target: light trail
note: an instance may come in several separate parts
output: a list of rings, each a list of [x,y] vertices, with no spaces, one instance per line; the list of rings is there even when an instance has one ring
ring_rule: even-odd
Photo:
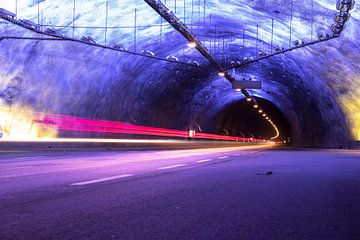
[[[55,143],[53,142],[64,143],[172,143],[170,144],[182,143],[185,141],[181,140],[171,140],[163,139],[165,140],[159,139],[113,139],[107,138],[109,139],[97,138],[34,138],[26,139],[12,138],[9,138],[5,139],[0,139],[0,142],[15,142],[13,143],[20,142],[34,143],[37,142],[43,142],[45,143],[50,142]]]
[[[179,130],[142,126],[120,122],[87,119],[78,117],[61,115],[42,113],[37,113],[34,122],[46,128],[67,131],[90,132],[119,134],[142,135],[150,136],[167,137],[194,139],[220,140],[223,141],[264,142],[268,142],[264,139],[244,138],[206,133],[199,133],[192,130]],[[115,140],[97,139],[97,142],[113,142]],[[66,139],[67,142],[72,140]],[[128,142],[129,138],[124,141]],[[85,142],[91,142],[91,140]]]

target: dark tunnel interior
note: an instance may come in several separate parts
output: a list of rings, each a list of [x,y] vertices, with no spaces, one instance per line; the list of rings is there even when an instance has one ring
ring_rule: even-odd
[[[262,138],[267,139],[274,137],[276,135],[276,131],[263,115],[265,111],[279,130],[279,136],[278,140],[285,141],[289,141],[291,138],[291,130],[289,122],[281,111],[271,102],[262,98],[255,98],[262,108],[261,109],[255,109],[252,104],[243,99],[235,102],[229,105],[223,110],[219,114],[215,124],[215,131],[220,134],[244,137]]]

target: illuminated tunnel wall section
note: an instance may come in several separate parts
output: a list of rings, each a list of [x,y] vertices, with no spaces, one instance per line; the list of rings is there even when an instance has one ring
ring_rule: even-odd
[[[212,71],[212,67],[193,49],[187,47],[186,41],[142,1],[125,1],[109,1],[108,29],[106,43],[111,46],[120,41],[125,47],[138,53],[146,49],[163,58],[174,54],[181,62],[197,61],[202,68],[192,67],[99,48],[75,42],[4,40],[0,41],[0,85],[2,108],[24,108],[37,112],[49,112],[83,117],[89,119],[105,119],[145,126],[152,126],[169,129],[188,129],[196,125],[205,130],[211,115],[222,111],[232,102],[238,101],[242,96],[237,96],[230,84]],[[342,37],[322,44],[304,48],[235,70],[234,76],[241,80],[247,72],[263,82],[263,89],[252,93],[256,96],[266,99],[275,104],[287,118],[290,126],[292,143],[296,146],[337,147],[346,146],[350,140],[360,140],[359,129],[360,94],[357,90],[359,85],[360,57],[353,49],[359,49],[359,11],[356,5]],[[273,46],[287,46],[289,42],[289,1],[238,1],[221,2],[216,0],[207,0],[204,12],[198,2],[193,1],[196,14],[192,17],[186,10],[185,21],[212,52],[221,63],[223,59],[239,60],[243,57],[251,57],[259,50],[271,51],[271,19],[274,19]],[[74,27],[72,14],[73,1],[54,1],[40,2],[40,20],[43,25],[53,25],[66,35],[80,39],[82,35],[90,35],[99,43],[105,44],[104,31],[105,19],[106,5],[94,1],[78,2]],[[336,12],[335,3],[321,0],[313,1],[314,14],[309,14],[312,5],[310,1],[293,1],[292,40],[316,38],[318,33],[326,33],[333,22],[333,17]],[[32,1],[18,0],[18,17],[37,22],[38,5]],[[0,34],[30,37],[42,36],[13,24],[1,24]],[[15,1],[1,1],[0,7],[15,12]],[[220,34],[225,36],[226,47],[223,53],[219,38]],[[137,10],[137,29],[133,31],[135,7]],[[175,11],[173,1],[167,1],[168,7]],[[179,7],[176,12],[183,19],[183,12]],[[186,9],[191,10],[191,1],[187,1]],[[256,39],[256,25],[259,25],[259,35]],[[134,33],[138,34],[134,43]]]

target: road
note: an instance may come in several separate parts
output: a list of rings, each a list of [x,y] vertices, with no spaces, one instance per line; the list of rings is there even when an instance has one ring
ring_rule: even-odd
[[[43,239],[197,239],[283,239],[332,239],[337,240],[360,239],[360,150],[312,150],[278,149],[262,146],[249,147],[182,150],[150,151],[89,151],[53,152],[3,152],[0,156],[0,240]]]

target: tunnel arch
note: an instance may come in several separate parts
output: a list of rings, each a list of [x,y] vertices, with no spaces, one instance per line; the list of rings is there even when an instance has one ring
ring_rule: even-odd
[[[214,114],[207,130],[220,134],[243,137],[248,137],[269,139],[276,135],[276,131],[259,111],[259,109],[254,109],[252,105],[244,98],[240,98],[226,104]],[[275,125],[279,128],[280,136],[275,140],[280,141],[286,141],[291,138],[291,128],[288,120],[280,109],[273,103],[263,98],[256,97],[257,102],[262,106],[262,111],[272,118]]]
[[[162,56],[179,55],[183,52],[187,53],[182,61],[197,60],[202,68],[194,68],[169,62],[165,62],[124,53],[115,52],[73,42],[62,41],[61,43],[17,41],[2,40],[4,47],[0,53],[2,64],[0,68],[2,75],[1,83],[5,86],[7,82],[18,77],[24,80],[18,84],[25,87],[19,92],[16,99],[18,104],[28,105],[35,110],[74,115],[92,118],[113,120],[157,127],[180,129],[198,128],[204,131],[217,131],[210,126],[221,110],[235,101],[241,100],[243,96],[232,89],[230,83],[214,77],[213,68],[195,50],[184,48],[187,44],[182,37],[169,28],[163,37],[168,40],[166,46],[156,41],[150,41],[150,35],[138,42],[138,49],[156,49],[156,55]],[[245,68],[232,71],[233,75],[241,76],[241,72],[253,73],[263,83],[264,89],[257,91],[250,91],[252,96],[266,99],[275,105],[289,120],[294,146],[307,147],[345,147],[351,139],[348,129],[358,126],[358,76],[359,68],[350,62],[358,62],[359,58],[351,53],[351,49],[356,49],[359,45],[355,34],[358,21],[350,22],[349,29],[343,37],[329,41],[327,45],[312,46],[283,54],[262,61],[259,66],[252,64]],[[215,21],[223,21],[227,23],[229,32],[233,32],[235,27],[241,29],[243,24],[231,16],[213,16]],[[6,29],[6,33],[20,33],[26,37],[37,36],[32,32],[12,26]],[[242,50],[244,55],[254,54],[255,49],[249,45]],[[244,38],[249,41],[251,35],[249,31],[236,38]],[[232,48],[238,48],[240,44],[233,44]],[[214,36],[208,28],[209,32],[202,33]],[[349,75],[344,80],[343,73]],[[265,32],[269,33],[268,27]]]

